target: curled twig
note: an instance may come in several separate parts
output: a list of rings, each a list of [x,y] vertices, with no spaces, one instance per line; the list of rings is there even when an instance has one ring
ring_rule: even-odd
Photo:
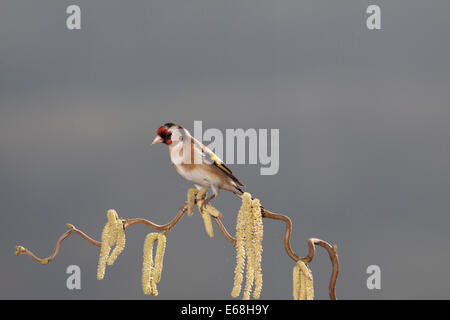
[[[290,237],[292,230],[292,224],[291,219],[287,216],[280,214],[271,212],[264,208],[261,208],[263,218],[267,218],[284,221],[286,225],[286,228],[284,238],[284,244],[285,250],[289,256],[296,262],[300,260],[306,263],[310,263],[313,259],[315,255],[315,245],[318,245],[324,248],[328,252],[332,265],[332,273],[330,278],[329,287],[329,295],[331,300],[337,300],[335,289],[336,283],[339,271],[339,263],[336,246],[332,246],[327,242],[323,240],[315,238],[310,238],[308,241],[308,246],[309,250],[308,254],[304,257],[300,257],[295,254],[292,249],[290,245]]]

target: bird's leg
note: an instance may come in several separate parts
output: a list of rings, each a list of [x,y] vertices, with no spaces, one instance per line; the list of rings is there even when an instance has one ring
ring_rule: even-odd
[[[210,197],[206,198],[202,203],[201,207],[201,211],[203,211],[203,210],[216,195],[216,194],[213,193]]]

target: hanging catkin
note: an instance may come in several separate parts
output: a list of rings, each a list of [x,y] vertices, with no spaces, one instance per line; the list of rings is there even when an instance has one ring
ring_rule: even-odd
[[[293,300],[313,300],[314,296],[313,279],[311,271],[308,267],[303,261],[299,260],[293,269]]]
[[[263,230],[260,201],[257,199],[252,200],[250,193],[244,193],[242,197],[242,204],[238,214],[236,229],[236,262],[234,283],[231,295],[235,297],[239,296],[242,286],[244,267],[247,260],[246,268],[246,281],[243,294],[243,299],[247,301],[250,297],[253,285],[255,284],[253,295],[254,299],[259,299],[262,288],[262,281],[261,260],[262,248]]]
[[[166,236],[162,233],[149,233],[144,242],[143,257],[142,280],[142,287],[144,294],[150,294],[154,296],[158,296],[158,292],[156,284],[160,282],[163,264],[163,259],[165,251],[166,241]],[[153,247],[155,242],[158,242],[156,250],[155,260],[153,260]]]
[[[118,216],[116,210],[110,209],[107,213],[107,222],[103,229],[102,235],[102,239],[99,257],[98,267],[97,272],[97,279],[102,280],[105,274],[106,264],[112,265],[118,256],[123,250],[125,246],[125,233],[123,227],[123,222]],[[113,253],[109,256],[111,249],[116,243],[116,246],[113,251]]]

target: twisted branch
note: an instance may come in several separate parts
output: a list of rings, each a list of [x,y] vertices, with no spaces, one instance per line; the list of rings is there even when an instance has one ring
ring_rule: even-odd
[[[315,258],[315,245],[321,246],[328,252],[332,265],[332,272],[329,284],[329,295],[331,300],[336,300],[335,287],[339,269],[339,262],[336,247],[331,246],[327,241],[311,237],[308,241],[309,252],[306,256],[300,257],[293,252],[290,243],[290,238],[292,231],[292,224],[291,220],[288,216],[272,212],[262,207],[261,208],[262,217],[271,219],[284,221],[286,225],[284,240],[284,247],[287,254],[290,258],[296,262],[300,260],[306,263],[310,263]],[[71,224],[67,224],[68,229],[57,241],[54,251],[51,256],[44,258],[39,258],[31,251],[21,246],[16,246],[16,255],[20,255],[25,254],[29,256],[34,260],[42,264],[47,264],[56,258],[62,242],[72,234],[77,234],[94,246],[101,247],[101,242],[93,239],[80,230],[76,228]],[[187,210],[186,202],[179,210],[177,214],[169,223],[162,225],[156,224],[146,219],[139,218],[125,219],[123,225],[125,230],[129,227],[138,224],[142,224],[159,231],[168,232],[181,220]],[[224,238],[236,247],[236,240],[227,230],[220,218],[212,216]]]
[[[333,247],[327,242],[323,240],[315,238],[310,238],[308,241],[308,246],[309,250],[308,254],[304,257],[300,257],[295,254],[292,249],[290,245],[290,238],[292,230],[292,224],[291,220],[288,216],[276,213],[273,213],[268,210],[264,208],[261,208],[261,211],[263,218],[267,218],[284,221],[286,225],[286,228],[284,238],[284,244],[285,250],[289,257],[296,262],[300,260],[306,263],[310,263],[314,259],[315,253],[315,245],[318,245],[324,248],[328,252],[332,265],[332,273],[330,278],[329,287],[329,295],[331,300],[336,300],[335,287],[339,271],[339,262],[337,252],[337,247]]]
[[[42,264],[47,264],[53,260],[54,260],[58,253],[62,242],[72,234],[74,233],[79,235],[93,245],[99,247],[101,246],[101,242],[95,240],[90,237],[80,230],[79,230],[72,225],[67,223],[69,230],[64,233],[57,241],[54,251],[52,255],[46,258],[39,258],[33,253],[29,250],[21,246],[16,246],[16,250],[15,254],[17,255],[26,254],[30,256],[34,260]]]

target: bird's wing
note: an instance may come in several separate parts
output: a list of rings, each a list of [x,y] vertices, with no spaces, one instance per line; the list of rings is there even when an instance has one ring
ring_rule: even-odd
[[[213,165],[217,168],[221,170],[223,172],[229,177],[239,186],[244,186],[233,174],[232,172],[224,163],[219,157],[208,148],[201,143],[196,139],[194,137],[190,136],[191,140],[194,145],[195,146],[193,147],[202,152],[202,158],[204,163],[209,165]]]

